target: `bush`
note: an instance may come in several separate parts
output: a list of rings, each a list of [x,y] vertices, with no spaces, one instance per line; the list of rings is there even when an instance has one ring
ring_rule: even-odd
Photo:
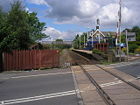
[[[139,46],[135,44],[130,44],[129,47],[129,51],[132,53],[136,52],[135,51]]]
[[[129,41],[130,46],[132,44],[140,45],[140,41]]]
[[[135,48],[135,53],[138,54],[140,54],[140,45],[136,50]]]
[[[123,49],[122,47],[122,51],[126,53],[127,50],[125,46]]]
[[[103,54],[103,52],[97,49],[93,49],[92,52],[93,53],[101,55]]]

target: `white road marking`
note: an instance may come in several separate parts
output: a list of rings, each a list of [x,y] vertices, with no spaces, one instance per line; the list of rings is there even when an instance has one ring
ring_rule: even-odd
[[[73,91],[69,91],[56,93],[47,94],[43,95],[30,97],[24,98],[14,99],[1,101],[0,103],[2,103],[0,105],[7,105],[21,103],[29,102],[34,101],[46,99],[50,98],[61,97],[65,96],[74,95],[76,94],[75,90],[71,90]]]
[[[23,78],[32,77],[44,76],[53,75],[59,75],[66,74],[70,74],[72,72],[62,72],[60,73],[54,73],[42,74],[32,75],[22,76],[10,77],[13,79]]]
[[[135,79],[140,79],[140,76],[139,76]]]
[[[123,83],[123,81],[119,80],[120,81],[106,83],[102,84],[98,84],[102,87],[107,87],[112,86]],[[93,85],[91,84],[85,88],[81,89],[84,90],[79,92],[84,92],[89,89],[89,88]],[[93,87],[91,87],[95,90],[97,88]]]
[[[102,87],[104,87],[116,85],[124,82],[120,80],[119,81],[106,83],[102,84],[99,85]]]

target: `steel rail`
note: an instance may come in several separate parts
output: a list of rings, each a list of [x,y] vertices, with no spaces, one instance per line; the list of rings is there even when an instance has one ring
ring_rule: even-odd
[[[111,72],[106,69],[105,69],[98,65],[94,64],[97,68],[98,67],[108,73],[112,75],[122,81],[126,83],[130,86],[138,90],[139,91],[140,91],[140,87],[136,85],[131,82],[125,80],[119,76]],[[83,59],[84,57],[86,61],[90,62],[90,61],[86,59],[89,59],[83,56]],[[77,54],[77,55],[82,56],[82,55]]]
[[[95,86],[98,93],[102,98],[107,105],[117,105],[115,103],[109,96],[101,87],[100,85],[99,87],[99,85],[89,73],[80,65],[79,65],[84,72],[85,74],[94,86]]]
[[[82,65],[81,66],[76,58],[75,61],[80,67],[88,78],[91,82],[96,88],[96,90],[103,100],[107,105],[116,105],[114,102],[109,96],[98,84],[90,74],[84,69]],[[85,57],[76,53],[76,55],[81,57],[85,59],[86,61],[90,62],[90,60],[89,60]],[[74,53],[75,53],[75,52],[74,51]]]
[[[140,87],[130,82],[125,80],[119,76],[111,72],[106,69],[105,69],[98,65],[95,66],[98,67],[108,73],[112,75],[117,78],[126,83],[132,87],[140,91]]]

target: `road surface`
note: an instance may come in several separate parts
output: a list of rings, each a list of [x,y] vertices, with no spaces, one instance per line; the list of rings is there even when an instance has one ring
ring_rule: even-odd
[[[68,69],[59,69],[61,70],[54,69],[56,70],[46,71],[20,72],[19,73],[3,74],[6,77],[0,80],[0,105],[7,105],[31,105],[77,105],[77,99],[75,91],[75,85],[74,87],[73,77],[71,71]]]
[[[140,78],[140,60],[136,60],[136,61],[126,63],[122,65],[120,64],[114,68],[116,68],[116,69],[131,75],[137,78]]]

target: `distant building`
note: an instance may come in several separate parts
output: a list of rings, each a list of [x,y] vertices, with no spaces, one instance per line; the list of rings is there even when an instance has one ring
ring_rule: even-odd
[[[100,31],[100,34],[101,32],[104,36],[104,38],[110,37],[115,38],[116,36],[116,32],[106,31]],[[91,36],[94,32],[95,34],[95,31],[92,31],[88,32],[88,36],[89,34]],[[98,33],[97,32],[97,34],[98,34]],[[94,39],[95,39],[95,38],[94,37]],[[102,37],[102,39],[103,39],[103,38]]]
[[[64,44],[67,44],[72,45],[72,41],[63,41]]]
[[[97,21],[96,30],[94,31],[92,30],[89,37],[91,37],[92,43],[92,47],[93,45],[93,41],[98,41],[100,43],[102,41],[106,42],[105,41],[105,38],[104,40],[105,35],[100,31],[100,20],[98,18]]]
[[[102,32],[107,38],[107,36],[110,37],[116,37],[116,32],[106,31],[107,32],[103,31]]]
[[[134,32],[128,32],[127,38],[128,36],[128,41],[136,41],[136,33]],[[116,36],[116,32],[112,32],[108,31],[104,32],[106,31],[101,31],[105,36],[106,37],[110,37],[115,38]],[[91,30],[89,33],[89,35],[93,33]],[[122,34],[125,34],[123,31]],[[94,32],[95,32],[95,31],[94,30]]]
[[[72,41],[45,41],[44,44],[65,44],[72,45]]]
[[[52,44],[63,44],[64,43],[62,39],[62,42],[61,40],[59,41],[53,41]]]
[[[41,43],[37,43],[32,45],[28,48],[31,49],[43,49],[43,45]]]

